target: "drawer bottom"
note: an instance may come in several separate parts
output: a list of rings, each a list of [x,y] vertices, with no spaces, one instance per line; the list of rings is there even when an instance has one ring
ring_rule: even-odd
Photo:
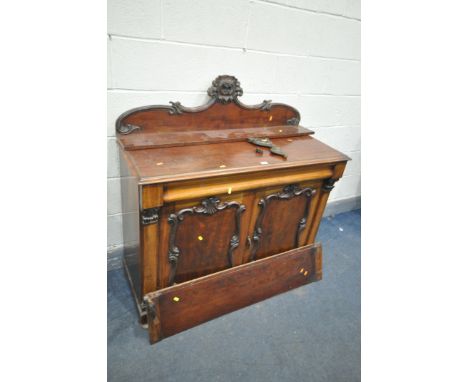
[[[312,282],[322,279],[322,249],[321,244],[317,243],[295,249],[266,258],[215,273],[147,294],[144,299],[147,307],[149,337],[152,344],[173,335],[223,315],[261,301],[273,296]]]

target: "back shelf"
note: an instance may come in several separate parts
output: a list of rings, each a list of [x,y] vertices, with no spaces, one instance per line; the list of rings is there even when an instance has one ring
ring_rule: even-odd
[[[262,137],[275,138],[285,138],[312,135],[314,132],[301,126],[291,125],[286,125],[282,126],[252,127],[221,129],[211,129],[207,130],[202,127],[198,129],[182,131],[170,131],[151,132],[135,131],[131,134],[127,135],[120,135],[119,139],[125,150],[137,150],[153,148],[169,147],[188,146],[228,142],[238,142],[247,140],[247,138],[258,138]]]

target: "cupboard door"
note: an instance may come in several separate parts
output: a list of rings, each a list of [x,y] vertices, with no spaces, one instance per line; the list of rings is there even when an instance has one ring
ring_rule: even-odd
[[[239,246],[240,240],[241,216],[247,207],[236,201],[221,201],[216,197],[211,197],[201,201],[199,205],[189,208],[184,208],[169,215],[168,222],[170,226],[168,256],[170,265],[169,286],[222,270],[233,266],[233,253]]]
[[[305,231],[306,226],[312,215],[311,210],[312,200],[317,191],[313,186],[307,186],[301,187],[296,184],[285,186],[281,191],[265,194],[258,198],[258,213],[251,241],[252,245],[250,260],[256,260],[295,248],[300,246],[301,241],[301,236]]]

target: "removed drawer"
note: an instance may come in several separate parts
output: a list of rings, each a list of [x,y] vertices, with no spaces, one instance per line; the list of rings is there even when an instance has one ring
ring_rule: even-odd
[[[318,243],[284,252],[276,255],[215,273],[150,293],[145,296],[148,316],[150,343],[153,343],[220,316],[261,301],[270,297],[318,280],[322,279],[322,246]]]

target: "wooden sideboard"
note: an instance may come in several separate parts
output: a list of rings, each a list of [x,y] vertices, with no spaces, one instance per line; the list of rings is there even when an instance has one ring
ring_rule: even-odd
[[[124,267],[131,285],[142,324],[148,326],[151,343],[219,316],[304,284],[321,279],[321,245],[314,241],[331,190],[344,171],[348,157],[312,137],[313,132],[299,125],[301,115],[294,107],[266,100],[256,105],[244,105],[239,99],[243,92],[236,77],[224,75],[216,78],[208,90],[209,100],[204,106],[190,108],[173,101],[168,105],[145,106],[127,111],[117,119],[116,125],[120,154],[124,247]]]

